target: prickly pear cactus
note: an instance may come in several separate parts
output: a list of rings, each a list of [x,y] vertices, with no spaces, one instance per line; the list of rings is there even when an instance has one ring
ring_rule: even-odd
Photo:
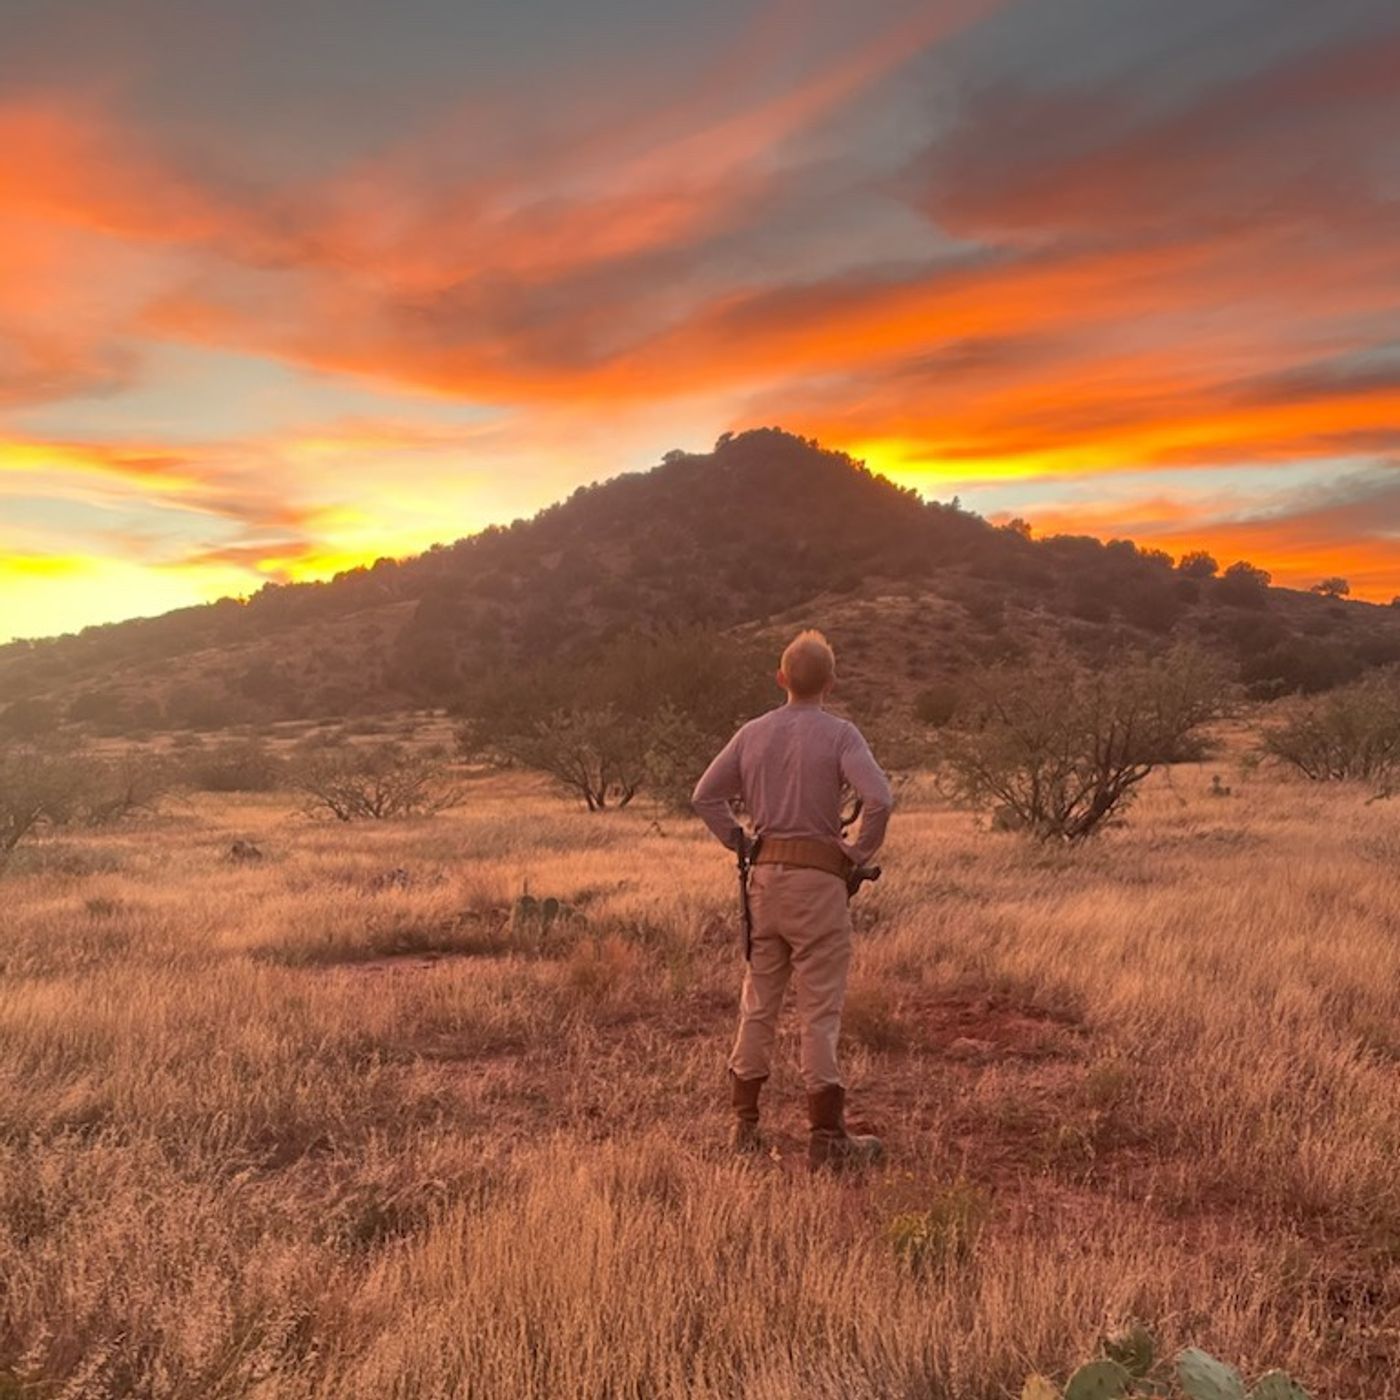
[[[1119,1364],[1135,1379],[1145,1378],[1151,1370],[1155,1360],[1155,1344],[1151,1335],[1141,1323],[1136,1323],[1121,1333],[1104,1341],[1104,1351],[1108,1357]]]
[[[1199,1349],[1187,1348],[1178,1355],[1176,1366],[1179,1382],[1191,1400],[1247,1400],[1245,1389],[1239,1375],[1232,1369]]]
[[[1021,1394],[1021,1400],[1062,1400],[1061,1394],[1057,1387],[1049,1380],[1043,1376],[1036,1374],[1027,1378]]]
[[[1258,1379],[1248,1393],[1248,1400],[1309,1400],[1308,1393],[1285,1373],[1277,1370],[1268,1373]]]
[[[539,912],[543,931],[547,933],[559,915],[561,908],[560,901],[553,896],[545,898],[540,906]]]
[[[1132,1378],[1126,1369],[1114,1360],[1106,1359],[1087,1363],[1079,1368],[1070,1379],[1066,1387],[1064,1400],[1116,1400],[1130,1393]]]

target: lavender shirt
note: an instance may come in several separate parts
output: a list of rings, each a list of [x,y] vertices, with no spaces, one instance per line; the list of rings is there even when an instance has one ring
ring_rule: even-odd
[[[692,805],[718,838],[734,850],[741,830],[730,803],[740,797],[753,819],[757,836],[818,839],[840,847],[856,864],[866,864],[881,846],[893,803],[890,787],[859,730],[851,723],[828,713],[815,701],[794,701],[744,724],[708,767],[693,792]],[[850,844],[841,839],[840,801],[843,779],[864,802],[858,838]]]

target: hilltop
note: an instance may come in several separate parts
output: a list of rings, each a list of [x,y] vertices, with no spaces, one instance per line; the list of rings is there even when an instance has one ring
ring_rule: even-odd
[[[851,691],[892,680],[900,704],[972,664],[1015,656],[1040,636],[1058,635],[1091,657],[1115,646],[1193,637],[1229,657],[1256,696],[1325,688],[1372,666],[1400,660],[1400,611],[1269,587],[1263,572],[1240,568],[1225,578],[1126,542],[1067,536],[1037,539],[895,485],[845,456],[775,428],[722,437],[709,454],[671,453],[655,468],[585,487],[530,519],[492,528],[401,561],[385,559],[318,584],[268,585],[252,596],[0,648],[0,702],[109,727],[201,726],[445,704],[482,673],[527,659],[569,661],[629,631],[692,627],[761,635],[808,623],[825,626],[840,650]]]

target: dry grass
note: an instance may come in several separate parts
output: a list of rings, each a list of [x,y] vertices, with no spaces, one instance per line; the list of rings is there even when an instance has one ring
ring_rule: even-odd
[[[863,894],[848,1056],[856,1118],[886,1134],[892,1165],[863,1184],[809,1180],[796,1166],[803,1142],[790,1030],[769,1096],[774,1157],[743,1167],[724,1158],[722,1070],[739,971],[727,860],[690,822],[642,813],[585,817],[542,793],[484,779],[466,809],[427,821],[347,828],[290,817],[286,798],[203,800],[137,828],[55,838],[20,853],[0,885],[0,1396],[523,1397],[1004,1397],[1030,1368],[1062,1372],[1116,1322],[1141,1317],[1171,1346],[1193,1340],[1254,1370],[1283,1364],[1336,1400],[1400,1396],[1400,808],[1258,777],[1212,799],[1208,772],[1188,767],[1150,790],[1126,827],[1075,853],[988,834],[915,787],[895,822],[885,881]],[[512,915],[524,890],[575,907],[548,931]],[[224,859],[233,838],[256,840],[268,858],[245,866]]]

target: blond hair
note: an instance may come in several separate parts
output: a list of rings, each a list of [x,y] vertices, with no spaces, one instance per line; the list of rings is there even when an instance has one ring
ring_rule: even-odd
[[[821,695],[835,676],[835,656],[830,644],[820,631],[809,629],[798,634],[783,651],[780,666],[790,692],[797,698],[810,699]]]

